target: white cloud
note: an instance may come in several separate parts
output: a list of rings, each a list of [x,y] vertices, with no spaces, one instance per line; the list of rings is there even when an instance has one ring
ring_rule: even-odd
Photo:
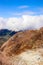
[[[43,15],[31,16],[33,15],[23,15],[20,17],[13,17],[9,18],[5,19],[7,18],[1,18],[0,16],[0,29],[5,28],[12,30],[19,31],[19,30],[32,29],[37,29],[41,27],[43,27]]]
[[[0,29],[7,27],[6,26],[6,19],[5,19],[2,17],[0,17]]]
[[[35,15],[37,13],[35,12],[29,11],[26,11],[22,12],[17,12],[10,14],[16,16],[28,15]]]
[[[17,7],[20,9],[28,8],[30,6],[24,5]]]

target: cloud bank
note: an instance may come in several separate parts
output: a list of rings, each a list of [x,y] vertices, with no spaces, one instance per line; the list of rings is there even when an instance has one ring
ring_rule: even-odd
[[[20,31],[20,30],[33,29],[40,29],[38,28],[43,27],[43,15],[36,15],[38,16],[34,15],[35,16],[29,15],[23,15],[20,17],[16,17],[6,18],[0,17],[0,29],[4,29],[5,28],[11,30]]]

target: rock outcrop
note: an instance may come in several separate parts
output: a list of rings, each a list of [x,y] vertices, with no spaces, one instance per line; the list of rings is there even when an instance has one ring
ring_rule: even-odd
[[[43,28],[39,29],[41,30],[29,30],[21,32],[19,32],[17,33],[6,42],[1,46],[0,51],[0,64],[5,65],[43,65]]]

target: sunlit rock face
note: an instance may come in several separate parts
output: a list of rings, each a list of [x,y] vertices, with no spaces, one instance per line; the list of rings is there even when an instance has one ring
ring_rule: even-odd
[[[14,57],[14,56],[11,57],[9,63],[11,63],[11,65],[43,65],[43,55],[42,57],[43,53],[43,49],[40,49],[36,50],[27,50],[27,51],[22,53],[19,55]]]
[[[0,65],[43,65],[43,28],[39,30],[31,30],[20,32],[19,32],[12,37],[6,42],[4,43],[0,49]]]

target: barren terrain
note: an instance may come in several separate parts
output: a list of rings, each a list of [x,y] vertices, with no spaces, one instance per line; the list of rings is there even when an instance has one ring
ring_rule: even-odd
[[[16,33],[15,35],[11,37],[8,41],[3,44],[0,49],[0,65],[43,65],[43,28],[39,29],[41,30],[29,30],[21,32]]]

